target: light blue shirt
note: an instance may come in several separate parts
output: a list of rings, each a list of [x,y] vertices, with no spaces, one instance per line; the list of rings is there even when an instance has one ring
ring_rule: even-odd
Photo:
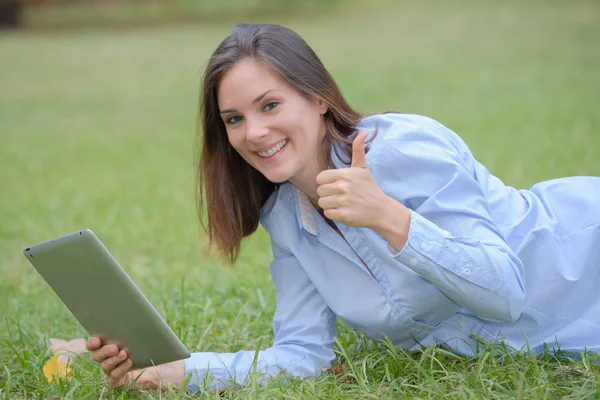
[[[463,141],[453,132],[434,120],[416,115],[384,114],[364,118],[357,129],[378,132],[365,158],[377,184],[388,195],[409,208],[412,218],[407,245],[401,250],[392,249],[379,234],[369,228],[355,228],[337,224],[346,241],[329,226],[304,194],[288,183],[281,184],[261,210],[261,223],[271,236],[274,259],[269,268],[275,285],[277,303],[273,324],[275,338],[273,346],[257,354],[256,370],[272,376],[281,372],[299,376],[316,376],[336,358],[332,350],[336,333],[336,317],[374,339],[388,338],[397,346],[411,350],[423,345],[442,344],[458,354],[473,355],[476,349],[470,333],[489,341],[500,339],[518,350],[527,346],[537,352],[558,342],[564,351],[600,350],[600,177],[571,177],[538,183],[528,190],[517,190],[504,184],[475,159]],[[212,376],[211,389],[242,382],[253,367],[255,350],[227,354],[195,353],[185,362],[187,373],[193,374],[189,389],[195,391],[207,376]],[[334,157],[337,168],[348,167]]]

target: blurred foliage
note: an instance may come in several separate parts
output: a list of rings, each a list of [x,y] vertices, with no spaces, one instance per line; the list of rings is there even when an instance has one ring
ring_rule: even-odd
[[[65,29],[81,27],[119,26],[155,24],[169,22],[203,21],[207,22],[226,21],[230,18],[241,18],[252,19],[283,14],[301,14],[318,10],[323,11],[328,8],[352,1],[352,0],[228,0],[211,1],[191,0],[128,0],[124,1],[110,0],[28,0],[24,13],[24,27],[29,28],[52,28]]]

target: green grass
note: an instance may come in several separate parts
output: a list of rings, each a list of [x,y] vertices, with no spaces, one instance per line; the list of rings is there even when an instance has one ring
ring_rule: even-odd
[[[244,242],[240,261],[232,268],[205,252],[206,239],[199,231],[194,211],[193,148],[200,72],[210,53],[230,29],[226,24],[203,22],[196,25],[151,27],[116,32],[98,29],[75,33],[13,33],[0,36],[0,79],[0,283],[0,395],[6,398],[130,398],[187,397],[181,393],[129,393],[108,389],[99,369],[85,356],[76,362],[74,379],[51,386],[40,371],[46,360],[45,337],[82,337],[86,334],[20,252],[28,245],[83,228],[94,230],[192,351],[232,351],[267,347],[272,340],[271,319],[274,308],[274,292],[267,269],[271,257],[267,233],[261,230]],[[349,3],[333,12],[284,17],[247,17],[253,21],[282,23],[298,31],[313,46],[335,77],[352,105],[364,112],[387,109],[424,114],[440,120],[462,136],[480,161],[508,184],[523,189],[540,180],[569,175],[600,175],[600,73],[600,26],[597,22],[600,6],[597,2],[451,2],[398,3],[380,1],[367,7]],[[224,393],[226,398],[599,398],[600,368],[591,359],[535,358],[490,347],[475,358],[462,359],[432,348],[413,354],[370,341],[340,323],[340,359],[345,367],[345,378],[326,375],[313,382],[293,380],[288,386],[276,380],[261,386],[254,379],[248,387]],[[213,392],[204,397],[219,398]]]

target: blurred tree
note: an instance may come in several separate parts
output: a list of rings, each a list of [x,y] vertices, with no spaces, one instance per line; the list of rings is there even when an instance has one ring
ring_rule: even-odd
[[[23,0],[0,0],[0,29],[17,28],[21,26],[22,20]]]

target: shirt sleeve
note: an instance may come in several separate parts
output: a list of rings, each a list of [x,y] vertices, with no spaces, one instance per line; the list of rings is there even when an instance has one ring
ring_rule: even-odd
[[[433,120],[426,120],[424,124],[419,125],[391,137],[386,143],[385,149],[377,154],[377,179],[385,192],[410,208],[411,222],[407,244],[399,251],[387,244],[391,256],[436,286],[453,301],[479,317],[498,322],[514,322],[519,318],[525,295],[524,274],[522,262],[510,249],[497,225],[491,216],[485,194],[469,166],[470,151],[456,134]]]
[[[275,286],[277,303],[273,323],[275,337],[273,346],[265,350],[259,351],[252,350],[233,353],[217,353],[209,352],[193,353],[190,358],[185,360],[186,376],[192,375],[187,389],[194,392],[201,389],[220,390],[225,387],[244,383],[249,373],[256,372],[267,378],[283,372],[288,375],[303,377],[318,376],[322,370],[330,367],[335,355],[332,350],[336,331],[335,316],[316,289],[294,256],[288,253],[273,243],[274,260],[269,267]]]

